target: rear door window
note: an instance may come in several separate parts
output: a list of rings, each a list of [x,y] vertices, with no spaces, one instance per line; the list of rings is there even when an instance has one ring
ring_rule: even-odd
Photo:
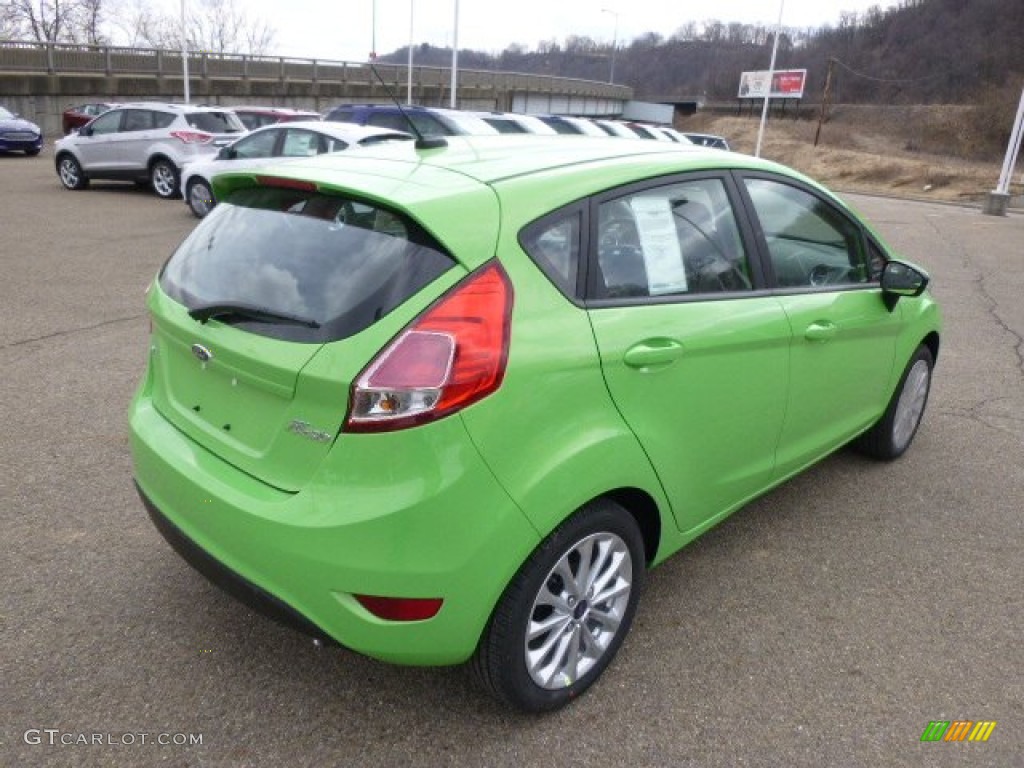
[[[286,157],[306,157],[322,153],[326,151],[324,139],[321,135],[311,131],[302,129],[286,129],[281,154]]]
[[[326,342],[349,337],[372,325],[456,264],[443,247],[411,219],[389,208],[348,197],[274,187],[258,187],[235,191],[203,220],[167,262],[159,279],[162,290],[191,310],[218,305],[238,305],[247,311],[221,313],[216,318],[258,334],[297,341]]]
[[[736,217],[722,179],[716,177],[687,180],[604,201],[599,204],[597,214],[597,278],[593,298],[611,299],[680,296],[751,291],[753,276]]]
[[[129,109],[124,111],[124,115],[122,120],[121,131],[126,132],[143,131],[153,129],[153,113],[151,110],[139,109]]]

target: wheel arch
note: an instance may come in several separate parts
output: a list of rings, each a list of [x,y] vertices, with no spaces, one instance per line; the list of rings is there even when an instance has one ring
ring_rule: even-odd
[[[169,163],[179,175],[179,183],[180,181],[180,177],[181,169],[175,161],[167,154],[161,151],[159,151],[152,154],[147,161],[147,172],[151,173],[154,165],[159,161],[163,160]]]
[[[938,360],[939,349],[940,345],[940,339],[939,334],[935,331],[931,331],[922,339],[921,344],[927,347],[932,354],[933,362]]]
[[[54,163],[55,169],[59,172],[61,160],[65,157],[70,157],[81,166],[80,162],[69,149],[59,149],[54,156]]]
[[[608,498],[622,507],[633,517],[639,528],[642,535],[644,545],[645,561],[649,567],[654,563],[660,547],[662,536],[662,517],[657,503],[653,497],[642,489],[631,487],[622,487],[609,491],[596,498]]]

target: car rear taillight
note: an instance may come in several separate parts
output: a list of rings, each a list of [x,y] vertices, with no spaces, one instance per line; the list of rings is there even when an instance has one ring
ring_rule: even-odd
[[[208,144],[214,139],[214,135],[205,132],[195,131],[180,130],[172,131],[170,135],[186,144]]]
[[[302,180],[264,175],[260,175],[256,177],[256,182],[262,186],[313,192],[317,191],[317,187],[314,183]]]
[[[496,391],[501,384],[507,362],[513,291],[507,275],[498,263],[492,263],[458,284],[436,304],[427,310],[383,350],[363,371],[352,386],[350,411],[343,428],[346,432],[378,432],[398,430],[436,420],[456,412]]]

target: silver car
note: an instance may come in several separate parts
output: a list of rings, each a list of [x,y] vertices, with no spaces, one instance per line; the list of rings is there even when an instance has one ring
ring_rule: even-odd
[[[179,196],[180,171],[186,162],[204,157],[213,157],[220,149],[247,131],[239,118],[228,109],[145,102],[121,105],[104,113],[55,143],[55,161],[57,174],[65,188],[76,190],[86,188],[91,180],[98,179],[134,181],[139,186],[149,184],[158,196],[167,199]]]
[[[271,161],[305,157],[340,151],[355,146],[368,146],[389,141],[408,141],[414,138],[410,134],[389,129],[357,125],[352,123],[324,122],[317,120],[273,124],[254,130],[230,145],[222,148],[215,157],[200,159],[185,166],[181,174],[183,196],[192,213],[199,218],[205,217],[216,204],[211,182],[213,176],[224,171],[241,170],[268,165]]]

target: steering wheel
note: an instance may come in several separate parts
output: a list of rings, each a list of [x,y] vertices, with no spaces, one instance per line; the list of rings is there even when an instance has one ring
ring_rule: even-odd
[[[808,275],[808,281],[810,285],[818,287],[849,282],[855,282],[850,279],[854,272],[854,268],[835,267],[824,264],[818,264],[812,268]]]

